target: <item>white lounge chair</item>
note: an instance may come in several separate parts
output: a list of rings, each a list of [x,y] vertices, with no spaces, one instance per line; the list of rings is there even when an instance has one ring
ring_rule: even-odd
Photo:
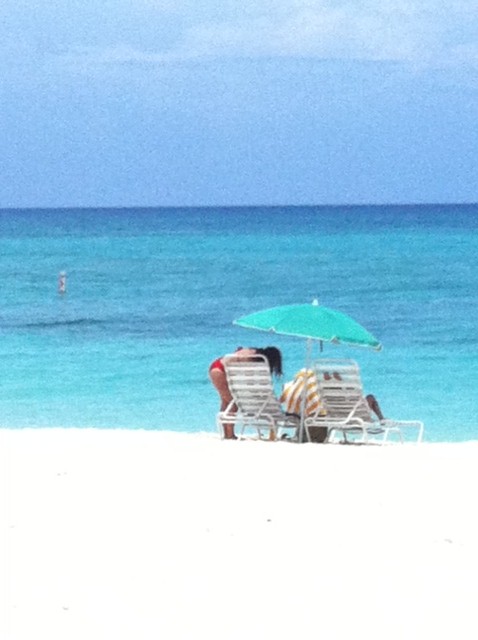
[[[225,357],[225,368],[228,384],[233,400],[225,411],[218,412],[216,420],[220,434],[223,435],[223,426],[227,423],[237,425],[239,429],[238,437],[242,438],[247,427],[257,430],[259,438],[263,437],[262,431],[268,432],[269,439],[276,439],[280,431],[288,429],[297,429],[299,425],[299,420],[297,416],[290,416],[284,413],[274,391],[269,365],[265,357],[257,355],[252,361],[237,359],[232,356],[229,360]]]
[[[322,415],[312,416],[305,419],[304,429],[307,436],[309,427],[318,426],[326,426],[328,430],[327,442],[343,441],[348,442],[370,443],[375,442],[384,443],[389,441],[390,436],[396,436],[400,442],[404,442],[404,433],[413,434],[415,442],[420,442],[423,437],[424,426],[422,421],[400,421],[387,419],[379,420],[371,410],[364,395],[359,368],[356,362],[352,360],[326,359],[319,359],[314,366],[320,391],[321,401],[326,413]]]

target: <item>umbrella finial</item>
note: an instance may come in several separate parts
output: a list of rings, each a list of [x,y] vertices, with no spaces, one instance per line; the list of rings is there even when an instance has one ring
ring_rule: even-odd
[[[317,298],[314,298],[313,302],[312,300],[312,306],[319,306],[319,302]]]

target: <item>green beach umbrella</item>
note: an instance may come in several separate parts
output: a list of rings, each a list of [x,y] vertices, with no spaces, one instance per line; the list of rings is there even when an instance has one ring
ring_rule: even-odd
[[[341,312],[321,305],[315,299],[311,304],[296,304],[273,307],[244,316],[234,321],[234,324],[242,327],[272,332],[277,334],[301,337],[322,342],[369,347],[377,350],[381,350],[381,343],[361,325],[349,316]]]

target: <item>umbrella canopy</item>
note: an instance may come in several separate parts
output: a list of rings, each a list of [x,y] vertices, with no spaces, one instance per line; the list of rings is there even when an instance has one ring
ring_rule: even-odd
[[[370,347],[377,350],[381,350],[381,344],[371,333],[349,316],[343,313],[318,304],[316,300],[310,304],[297,304],[274,307],[253,313],[242,317],[234,321],[235,324],[243,327],[300,337],[339,344]]]

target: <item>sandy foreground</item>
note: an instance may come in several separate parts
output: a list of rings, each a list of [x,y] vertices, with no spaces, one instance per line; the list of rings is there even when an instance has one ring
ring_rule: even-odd
[[[49,429],[0,430],[1,507],[0,512],[0,639],[5,640],[185,639],[346,638],[478,638],[478,520],[475,495],[478,485],[478,443],[395,445],[384,447],[221,441],[214,435],[158,432]]]

